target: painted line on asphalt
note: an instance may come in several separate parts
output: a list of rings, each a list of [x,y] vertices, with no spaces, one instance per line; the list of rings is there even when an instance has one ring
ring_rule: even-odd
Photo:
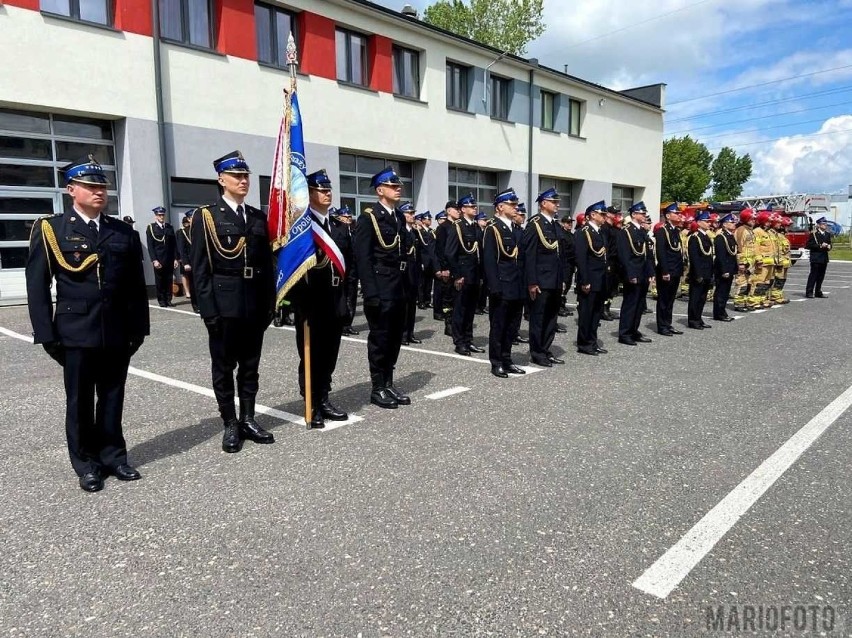
[[[188,391],[210,398],[216,398],[213,389],[158,374],[130,366],[128,370],[128,374]],[[256,412],[298,425],[305,426],[305,421],[303,417],[260,404],[255,405]],[[32,344],[34,338],[0,327],[0,333]],[[363,417],[351,414],[347,421],[335,422],[333,428],[329,423],[323,431],[362,421]]]
[[[840,286],[826,285],[821,286],[826,289],[847,289],[851,286]],[[792,286],[805,288],[807,284],[789,283],[785,284],[788,286]]]
[[[444,398],[465,392],[470,390],[470,388],[461,386],[457,386],[451,388],[425,395],[425,399],[436,400]]]
[[[768,490],[852,404],[852,386],[850,386],[799,430],[727,495],[637,579],[632,584],[635,588],[662,599],[666,598],[671,592]]]

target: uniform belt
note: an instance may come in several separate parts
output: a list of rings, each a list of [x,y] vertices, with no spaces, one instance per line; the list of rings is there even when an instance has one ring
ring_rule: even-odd
[[[212,271],[214,275],[234,276],[244,277],[246,272],[246,268],[216,268]],[[264,270],[261,268],[254,267],[249,269],[255,276],[261,274]]]

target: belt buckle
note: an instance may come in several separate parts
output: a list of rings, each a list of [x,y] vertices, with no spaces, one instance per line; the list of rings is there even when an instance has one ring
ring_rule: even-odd
[[[400,265],[400,271],[405,271],[407,267],[407,262],[401,262]]]
[[[254,271],[253,267],[250,267],[246,266],[243,270],[243,278],[246,279],[252,279],[254,275]]]

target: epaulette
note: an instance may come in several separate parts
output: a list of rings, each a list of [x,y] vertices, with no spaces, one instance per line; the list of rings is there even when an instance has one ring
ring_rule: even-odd
[[[369,208],[365,208],[363,212],[366,213],[373,214],[373,210],[372,207],[367,207]]]

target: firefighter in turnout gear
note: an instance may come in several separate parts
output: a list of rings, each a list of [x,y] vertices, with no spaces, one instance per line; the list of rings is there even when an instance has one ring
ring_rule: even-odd
[[[755,263],[754,296],[761,307],[768,308],[773,305],[769,294],[773,283],[776,257],[775,243],[769,229],[772,214],[768,211],[760,211],[756,218],[756,225],[754,230],[755,250],[756,259]]]

